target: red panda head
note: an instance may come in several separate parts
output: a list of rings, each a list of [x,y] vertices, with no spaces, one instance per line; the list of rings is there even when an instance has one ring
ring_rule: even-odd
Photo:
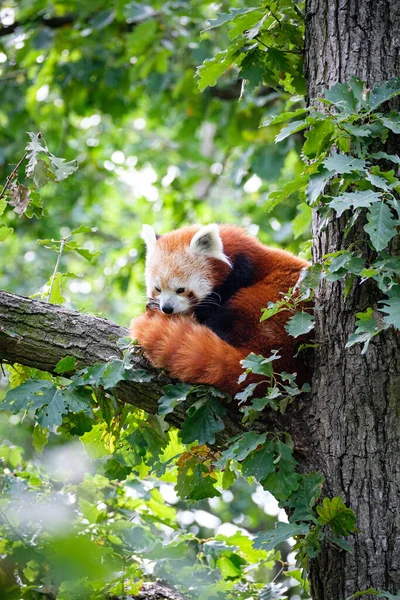
[[[151,226],[143,225],[142,236],[147,246],[145,277],[148,297],[153,306],[168,314],[186,313],[191,311],[211,293],[217,281],[215,264],[221,265],[226,276],[232,263],[224,253],[223,246],[218,227],[215,223],[202,227],[198,226],[186,227],[158,237]]]

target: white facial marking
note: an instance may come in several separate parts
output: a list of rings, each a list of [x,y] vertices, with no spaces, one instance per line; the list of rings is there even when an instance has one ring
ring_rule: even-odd
[[[193,311],[196,305],[207,297],[213,290],[212,276],[210,258],[214,258],[222,261],[231,266],[229,258],[224,254],[222,242],[217,224],[212,224],[201,228],[192,237],[191,242],[186,246],[178,245],[175,249],[169,250],[161,243],[157,243],[157,238],[153,229],[147,225],[143,229],[143,236],[147,245],[145,277],[146,277],[147,294],[149,298],[155,298],[159,304],[161,310],[168,314],[185,313]],[[161,289],[159,293],[155,288]],[[177,293],[182,288],[183,292]]]
[[[147,253],[149,253],[154,250],[156,243],[157,239],[156,234],[154,230],[150,225],[144,224],[142,227],[142,231],[141,235],[143,240],[145,241],[147,249]]]

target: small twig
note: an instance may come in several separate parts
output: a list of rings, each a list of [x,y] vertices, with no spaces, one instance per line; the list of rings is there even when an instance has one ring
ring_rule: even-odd
[[[275,13],[271,10],[270,6],[267,5],[266,7],[270,12],[275,19],[278,23],[281,28],[282,26],[282,24],[280,20]]]
[[[67,238],[62,238],[61,241],[57,259],[54,271],[51,280],[50,290],[48,295],[47,302],[48,303],[50,303],[50,301],[54,285],[55,279],[58,269],[58,268],[61,258],[64,246]]]
[[[16,177],[18,169],[27,156],[27,152],[25,152],[23,156],[17,164],[15,168],[13,170],[8,176],[6,180],[6,182],[0,194],[0,198],[1,200],[4,196],[12,180]]]
[[[123,600],[126,600],[125,587],[125,582],[126,568],[125,555],[123,558],[122,573],[122,577],[121,586],[122,596]]]

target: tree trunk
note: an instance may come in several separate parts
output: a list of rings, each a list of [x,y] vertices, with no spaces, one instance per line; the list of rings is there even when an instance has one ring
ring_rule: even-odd
[[[370,283],[358,284],[344,301],[342,282],[323,282],[317,294],[316,335],[319,345],[315,354],[310,429],[312,436],[313,451],[310,455],[309,466],[321,470],[326,478],[326,492],[330,497],[339,495],[357,514],[359,532],[352,537],[353,553],[348,553],[327,545],[320,556],[312,562],[310,569],[312,600],[343,600],[358,591],[373,588],[395,592],[400,588],[399,438],[398,411],[400,396],[400,339],[392,327],[374,338],[366,354],[362,356],[358,345],[346,350],[345,344],[354,327],[356,313],[376,304],[379,297],[378,290]],[[307,0],[306,5],[306,73],[309,101],[314,103],[324,90],[339,81],[344,82],[356,75],[366,82],[368,87],[400,74],[400,3],[396,0]],[[314,260],[319,262],[325,254],[343,249],[356,240],[367,248],[366,236],[360,219],[348,236],[344,239],[345,218],[331,218],[325,230],[321,231],[319,214],[315,211],[313,216]]]

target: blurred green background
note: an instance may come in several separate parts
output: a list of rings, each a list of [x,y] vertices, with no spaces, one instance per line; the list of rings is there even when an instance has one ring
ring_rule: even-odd
[[[1,1],[0,7],[0,180],[2,184],[24,153],[29,132],[41,132],[51,153],[69,160],[78,159],[79,169],[61,183],[50,183],[40,190],[41,218],[17,215],[10,207],[0,219],[15,232],[0,244],[0,289],[28,296],[46,297],[46,285],[55,267],[56,253],[37,242],[38,238],[59,240],[80,225],[99,228],[97,232],[77,234],[75,238],[81,246],[98,255],[90,262],[73,251],[63,253],[59,271],[70,274],[60,282],[67,307],[104,316],[126,327],[145,305],[144,246],[139,234],[143,223],[152,224],[159,233],[191,223],[229,222],[241,225],[265,243],[284,247],[309,259],[310,209],[294,195],[274,208],[270,195],[301,173],[301,133],[274,144],[280,126],[260,127],[270,116],[303,106],[304,83],[300,75],[283,80],[278,68],[260,84],[249,72],[246,84],[235,67],[229,68],[214,87],[199,91],[195,68],[227,47],[233,34],[227,26],[206,30],[216,14],[254,6],[254,2],[242,0],[211,3],[200,0],[142,3],[124,0],[87,2],[38,0]],[[286,519],[269,493],[241,478],[219,497],[187,505],[175,496],[176,468],[167,461],[186,450],[171,431],[156,473],[150,474],[145,452],[127,468],[122,459],[119,472],[107,473],[107,459],[114,449],[116,432],[81,427],[72,419],[50,433],[48,443],[40,458],[46,435],[34,427],[31,414],[1,414],[1,534],[0,598],[55,598],[63,600],[133,595],[142,580],[157,574],[186,589],[190,581],[195,599],[248,598],[253,585],[274,581],[269,598],[281,598],[281,583],[298,584],[279,570],[293,568],[294,559],[288,544],[282,544],[282,565],[273,552],[256,551],[237,532],[253,533],[272,527],[277,517]],[[19,367],[0,374],[0,398],[5,396],[10,374],[17,384],[32,375],[48,377]],[[148,417],[132,409],[123,422],[133,430]],[[292,599],[309,596],[296,585],[287,593]],[[302,30],[293,24],[293,36],[301,40]],[[23,165],[19,172],[20,183],[26,183]],[[237,538],[214,540],[217,533]]]
[[[216,13],[236,7],[252,6],[251,2],[154,2],[152,6],[124,1],[108,2],[96,0],[86,3],[25,0],[1,3],[3,29],[0,36],[0,178],[2,182],[23,153],[28,140],[27,131],[42,133],[51,152],[68,160],[78,158],[79,170],[63,183],[47,185],[40,193],[46,213],[43,219],[20,217],[8,210],[3,220],[17,231],[0,246],[0,288],[26,295],[36,294],[49,278],[56,262],[54,253],[36,244],[36,239],[59,238],[81,224],[99,228],[98,234],[79,238],[80,244],[101,254],[92,265],[65,253],[60,270],[83,276],[67,280],[64,290],[69,306],[81,310],[95,312],[125,325],[143,309],[143,244],[139,235],[142,223],[150,223],[161,233],[188,223],[227,222],[241,224],[268,244],[283,246],[297,253],[308,253],[310,210],[302,204],[299,213],[294,197],[267,214],[268,194],[294,178],[302,170],[298,152],[302,140],[293,136],[276,145],[273,141],[280,127],[259,128],[269,116],[302,105],[302,98],[293,87],[290,91],[265,85],[252,89],[248,83],[239,101],[241,81],[235,68],[229,69],[215,87],[199,92],[195,68],[229,44],[227,27],[202,32]],[[6,36],[7,25],[21,24]]]

